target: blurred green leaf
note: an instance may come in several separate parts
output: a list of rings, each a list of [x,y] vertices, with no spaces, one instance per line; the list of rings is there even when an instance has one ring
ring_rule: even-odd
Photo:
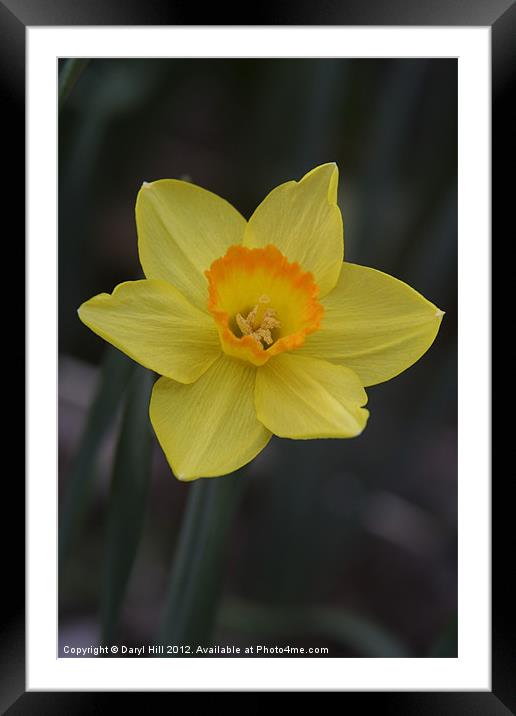
[[[410,656],[408,648],[387,630],[357,614],[337,608],[324,606],[304,607],[275,607],[259,605],[239,600],[233,600],[224,604],[220,611],[219,624],[222,628],[267,639],[293,638],[300,635],[317,637],[341,645],[352,648],[362,657],[405,657]]]
[[[102,368],[98,388],[87,418],[85,427],[67,481],[66,491],[59,519],[59,570],[62,575],[75,538],[78,532],[86,510],[91,485],[93,478],[100,445],[115,416],[125,388],[135,365],[133,361],[116,349],[108,347]]]
[[[210,479],[201,479],[188,486],[189,494],[186,511],[175,554],[160,636],[161,642],[171,644],[192,644],[209,645],[216,615],[225,553],[226,538],[243,482],[240,471],[236,474]]]
[[[61,109],[65,101],[85,68],[90,61],[89,59],[66,59],[59,75],[59,85],[58,90],[59,106],[59,110]]]
[[[133,375],[124,412],[114,463],[108,512],[107,532],[101,600],[102,630],[105,643],[112,641],[132,568],[140,540],[144,518],[147,494],[151,475],[152,433],[148,412],[154,374],[138,365]]]

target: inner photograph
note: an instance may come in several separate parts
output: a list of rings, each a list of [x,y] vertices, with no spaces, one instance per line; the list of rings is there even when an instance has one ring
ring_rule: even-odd
[[[58,68],[59,259],[59,634],[58,657],[247,658],[457,657],[457,59],[89,59],[61,58]]]

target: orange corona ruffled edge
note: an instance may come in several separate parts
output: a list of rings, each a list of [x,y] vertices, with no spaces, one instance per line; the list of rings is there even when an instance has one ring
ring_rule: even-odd
[[[214,261],[205,273],[208,280],[208,309],[214,318],[218,328],[223,350],[231,356],[247,360],[256,365],[262,365],[273,356],[286,351],[294,350],[303,344],[306,336],[319,328],[325,310],[318,300],[319,288],[310,272],[304,272],[297,262],[290,262],[273,244],[262,248],[252,248],[236,245],[229,248],[224,256]],[[243,279],[262,269],[290,284],[293,294],[302,295],[304,303],[298,331],[279,337],[271,346],[264,348],[259,342],[249,335],[237,336],[231,329],[229,324],[232,317],[219,307],[219,295],[218,286],[232,274],[241,271]]]

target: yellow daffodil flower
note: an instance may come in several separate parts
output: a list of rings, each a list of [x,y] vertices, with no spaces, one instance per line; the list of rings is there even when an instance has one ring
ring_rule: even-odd
[[[140,259],[146,279],[122,283],[110,294],[99,294],[80,306],[79,317],[93,331],[138,362],[163,376],[155,383],[150,404],[150,420],[176,478],[186,480],[224,475],[249,462],[266,446],[272,434],[289,439],[348,438],[360,435],[368,420],[365,387],[391,379],[420,359],[434,341],[444,313],[405,283],[382,272],[343,261],[343,224],[337,201],[338,168],[333,162],[315,168],[298,181],[289,181],[273,189],[247,221],[223,198],[189,182],[167,179],[144,184],[137,197],[136,212]]]

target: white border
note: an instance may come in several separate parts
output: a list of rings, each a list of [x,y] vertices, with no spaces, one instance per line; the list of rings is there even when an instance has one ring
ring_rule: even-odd
[[[27,690],[201,690],[235,689],[442,690],[490,690],[490,581],[489,372],[490,152],[490,28],[208,27],[27,28],[28,128],[28,404],[28,483]],[[459,658],[453,659],[203,659],[132,659],[56,659],[56,543],[56,397],[57,234],[56,57],[135,57],[170,57],[171,48],[175,57],[260,56],[367,57],[459,57],[459,582]]]

